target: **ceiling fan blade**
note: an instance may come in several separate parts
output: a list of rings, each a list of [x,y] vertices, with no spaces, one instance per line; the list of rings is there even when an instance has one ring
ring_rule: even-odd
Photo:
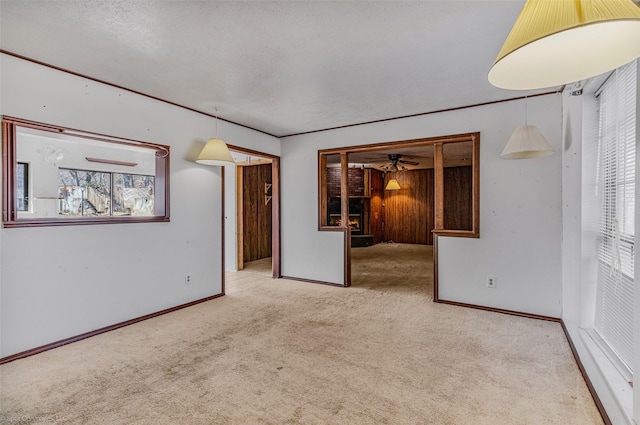
[[[397,162],[403,163],[409,165],[419,165],[419,162],[412,161],[400,160]]]

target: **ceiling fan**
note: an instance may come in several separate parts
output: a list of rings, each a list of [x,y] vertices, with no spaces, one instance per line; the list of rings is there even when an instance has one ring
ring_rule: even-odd
[[[405,164],[407,165],[411,165],[415,166],[421,163],[417,162],[404,159],[400,159],[404,157],[399,154],[388,154],[388,161],[384,161],[384,165],[379,168],[385,171],[389,171],[394,172],[401,170],[406,170]],[[372,164],[377,164],[382,163],[379,161],[377,162],[372,162]]]

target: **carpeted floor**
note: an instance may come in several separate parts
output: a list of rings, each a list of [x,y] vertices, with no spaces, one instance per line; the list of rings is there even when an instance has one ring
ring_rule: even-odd
[[[433,247],[429,245],[386,243],[382,243],[368,247],[352,248],[351,252],[352,272],[352,286],[384,291],[397,291],[418,293],[426,295],[433,299]]]
[[[510,424],[547,424],[577,425],[602,424],[559,324],[433,303],[427,290],[408,290],[409,286],[425,287],[423,283],[410,283],[412,266],[397,270],[398,283],[407,287],[361,280],[349,289],[285,280],[272,280],[265,271],[228,273],[227,296],[1,366],[0,423],[5,424],[368,424]],[[353,267],[368,267],[357,260]]]

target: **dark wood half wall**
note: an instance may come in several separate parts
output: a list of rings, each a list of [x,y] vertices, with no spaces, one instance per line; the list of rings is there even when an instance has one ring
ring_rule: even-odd
[[[243,180],[243,258],[244,262],[270,257],[272,253],[272,203],[268,198],[272,193],[272,189],[264,186],[272,184],[272,165],[267,163],[262,165],[248,166],[242,166]]]

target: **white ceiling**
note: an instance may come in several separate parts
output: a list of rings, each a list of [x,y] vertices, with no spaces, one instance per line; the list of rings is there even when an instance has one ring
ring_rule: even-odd
[[[244,125],[277,136],[282,136],[517,97],[537,92],[513,92],[495,88],[487,82],[487,73],[522,7],[525,0],[339,1],[132,1],[128,0],[36,1],[1,0],[0,4],[1,48],[6,51],[211,114]]]

